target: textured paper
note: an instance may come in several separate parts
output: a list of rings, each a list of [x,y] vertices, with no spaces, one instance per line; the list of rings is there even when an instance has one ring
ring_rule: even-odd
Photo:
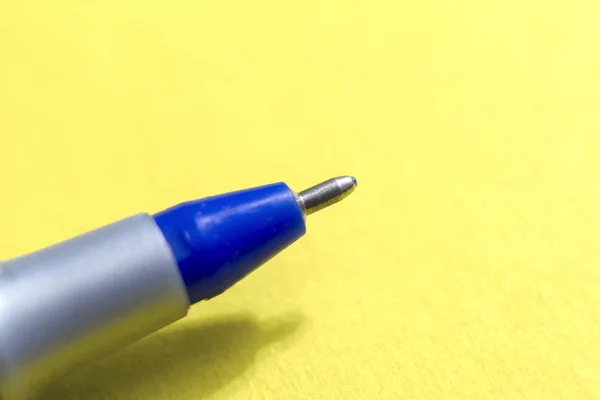
[[[180,201],[283,179],[298,190],[335,175],[355,174],[360,188],[341,205],[310,217],[308,236],[219,299],[195,306],[187,319],[55,386],[44,398],[60,400],[267,399],[600,399],[600,46],[599,3],[594,1],[304,1],[109,1],[95,2],[57,1],[0,1],[0,259],[11,258],[140,211],[155,212]]]

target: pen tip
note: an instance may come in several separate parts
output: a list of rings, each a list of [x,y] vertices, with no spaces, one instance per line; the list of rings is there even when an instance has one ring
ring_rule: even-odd
[[[317,185],[303,191],[298,194],[298,203],[303,210],[306,216],[313,213],[329,206],[342,200],[354,191],[357,185],[357,180],[352,176],[343,176],[330,179]]]
[[[340,186],[340,187],[344,187],[348,189],[344,190],[345,191],[352,191],[356,188],[358,183],[357,182],[356,178],[352,176],[345,176],[341,177],[335,178]]]

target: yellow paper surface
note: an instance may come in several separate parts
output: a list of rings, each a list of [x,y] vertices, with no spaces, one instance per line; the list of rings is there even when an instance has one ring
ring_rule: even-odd
[[[335,175],[355,174],[359,189],[341,204],[309,218],[307,236],[223,296],[193,307],[188,318],[82,373],[65,380],[45,396],[49,399],[228,399],[600,399],[600,4],[596,1],[439,1],[231,1],[3,1],[0,6],[0,260],[23,254],[140,211],[155,212],[180,201],[282,180],[298,190]]]

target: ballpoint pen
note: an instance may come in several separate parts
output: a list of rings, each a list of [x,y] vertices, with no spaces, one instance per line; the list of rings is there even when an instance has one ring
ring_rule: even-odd
[[[138,214],[42,250],[0,263],[0,400],[28,399],[42,386],[66,371],[114,351],[184,317],[192,304],[217,296],[305,234],[305,216],[341,200],[353,191],[357,183],[353,177],[345,176],[331,179],[299,193],[295,193],[285,183],[277,183],[183,203],[154,215]]]

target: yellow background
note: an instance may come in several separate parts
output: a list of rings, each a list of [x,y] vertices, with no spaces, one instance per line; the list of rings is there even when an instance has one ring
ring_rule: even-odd
[[[220,298],[193,307],[190,317],[87,371],[65,380],[47,393],[47,399],[345,399],[600,399],[600,7],[598,1],[442,1],[329,0],[285,1],[1,1],[0,6],[0,259],[13,257],[140,211],[155,212],[183,200],[283,180],[298,190],[333,175],[356,174],[359,189],[342,204],[309,218],[308,236]]]

